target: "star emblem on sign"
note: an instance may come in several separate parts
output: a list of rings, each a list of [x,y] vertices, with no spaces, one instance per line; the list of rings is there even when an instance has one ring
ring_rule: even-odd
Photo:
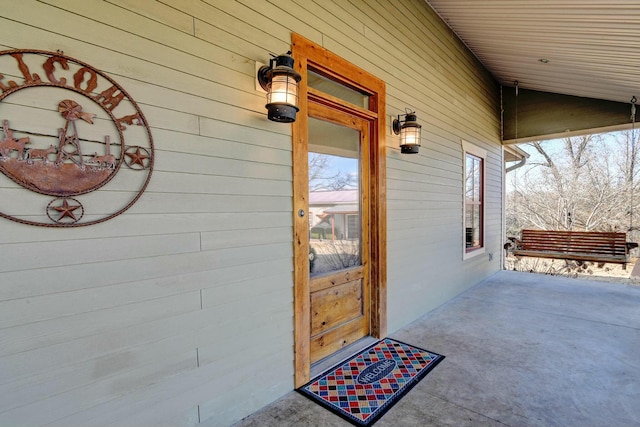
[[[140,170],[145,169],[149,166],[150,162],[150,154],[145,148],[137,146],[133,146],[126,149],[125,153],[125,163],[129,168],[134,169]]]
[[[50,202],[47,208],[47,214],[50,219],[56,223],[61,224],[72,224],[80,220],[84,213],[84,209],[82,205],[78,200],[71,198],[58,198]]]

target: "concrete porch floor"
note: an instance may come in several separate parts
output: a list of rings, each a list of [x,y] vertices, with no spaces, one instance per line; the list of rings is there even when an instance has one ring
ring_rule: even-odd
[[[445,359],[398,403],[377,422],[375,426],[640,426],[640,287],[627,285],[508,271],[502,271],[425,316],[389,336],[444,355]],[[352,425],[294,391],[269,406],[238,423],[233,427],[347,426]]]

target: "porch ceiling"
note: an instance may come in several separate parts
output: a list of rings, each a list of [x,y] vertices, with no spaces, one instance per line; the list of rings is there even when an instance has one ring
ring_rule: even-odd
[[[628,103],[632,96],[640,97],[640,1],[634,0],[426,0],[431,6],[463,41],[502,85],[513,86],[514,80],[518,80],[520,88]]]

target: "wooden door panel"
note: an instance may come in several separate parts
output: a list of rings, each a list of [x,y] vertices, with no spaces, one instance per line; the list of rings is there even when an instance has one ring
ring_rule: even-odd
[[[364,278],[364,267],[360,266],[361,267],[353,268],[348,270],[335,273],[330,275],[315,277],[310,280],[310,292],[313,293],[330,287],[342,283]]]
[[[326,289],[316,292],[311,295],[311,305],[312,309],[311,318],[311,335],[312,337],[325,332],[339,325],[357,318],[363,315],[363,285],[362,280],[356,280],[336,285]]]
[[[362,316],[345,324],[339,328],[334,329],[315,337],[311,337],[310,345],[311,355],[311,364],[319,360],[334,353],[339,350],[355,342],[368,333],[368,319]]]

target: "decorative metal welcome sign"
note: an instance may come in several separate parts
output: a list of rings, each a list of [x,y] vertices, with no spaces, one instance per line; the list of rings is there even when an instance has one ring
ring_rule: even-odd
[[[0,135],[0,171],[6,178],[0,180],[0,216],[25,224],[50,227],[72,227],[96,224],[110,219],[124,212],[137,201],[148,185],[153,168],[154,154],[153,142],[147,122],[137,104],[120,85],[102,72],[89,65],[58,52],[31,50],[0,50],[0,121],[2,128]]]

